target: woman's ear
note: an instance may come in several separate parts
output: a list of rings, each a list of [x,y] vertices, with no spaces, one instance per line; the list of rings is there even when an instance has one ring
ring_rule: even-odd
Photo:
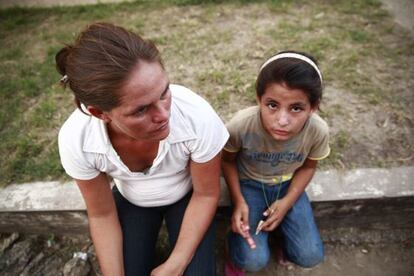
[[[107,123],[109,123],[111,120],[107,113],[95,107],[91,106],[87,106],[87,109],[90,114],[95,117],[102,120]]]

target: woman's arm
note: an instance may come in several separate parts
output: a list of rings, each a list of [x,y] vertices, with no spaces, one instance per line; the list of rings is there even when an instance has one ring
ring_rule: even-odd
[[[103,275],[124,276],[122,245],[122,233],[117,214],[116,208],[110,185],[106,175],[102,173],[92,180],[75,180],[81,192],[86,204],[89,222],[90,231],[91,235],[100,265]]]
[[[286,214],[305,190],[315,173],[318,161],[316,160],[306,159],[303,165],[295,171],[288,190],[285,196],[281,199],[276,201],[269,207],[275,211],[271,213],[269,209],[263,214],[266,216],[270,215],[263,225],[262,225],[261,229],[267,231],[271,231],[275,229],[283,219]]]
[[[253,240],[250,235],[249,230],[249,223],[248,219],[249,215],[249,208],[241,192],[236,162],[237,152],[234,153],[223,150],[223,160],[222,164],[223,174],[227,184],[231,196],[232,202],[234,206],[234,210],[232,215],[231,222],[232,231],[238,233],[244,237],[248,243],[251,248],[255,248],[256,246]]]
[[[211,160],[205,163],[197,163],[190,160],[190,170],[193,183],[193,193],[185,212],[177,242],[170,256],[167,261],[152,271],[151,275],[155,275],[159,276],[163,275],[170,276],[182,275],[190,262],[198,246],[211,223],[216,211],[220,195],[220,164],[221,154],[219,154]]]

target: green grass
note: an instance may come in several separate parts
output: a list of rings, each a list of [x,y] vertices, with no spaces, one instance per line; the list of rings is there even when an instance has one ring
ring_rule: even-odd
[[[350,145],[351,139],[349,135],[348,131],[341,129],[332,137],[330,137],[330,142],[331,152],[329,156],[324,160],[322,161],[322,165],[326,165],[327,164],[335,167],[339,165],[340,168],[343,164],[342,162],[343,154],[342,154]]]
[[[59,162],[56,139],[60,125],[74,108],[70,91],[61,89],[57,83],[60,77],[55,70],[54,55],[65,43],[72,42],[81,29],[91,22],[100,21],[109,21],[123,26],[155,41],[161,51],[172,81],[186,85],[207,98],[225,121],[239,109],[255,103],[254,83],[258,68],[265,58],[282,49],[294,49],[310,52],[319,60],[328,86],[334,86],[358,95],[372,104],[393,104],[399,107],[404,106],[404,100],[389,91],[388,82],[396,77],[391,74],[384,74],[384,78],[379,81],[375,78],[376,62],[380,56],[383,70],[389,67],[397,68],[405,62],[404,56],[412,55],[413,43],[389,45],[382,37],[393,35],[394,29],[390,17],[381,9],[378,1],[369,0],[335,1],[318,0],[314,1],[271,0],[245,1],[241,0],[223,1],[180,0],[144,1],[129,3],[69,7],[28,9],[20,8],[0,10],[0,112],[0,186],[12,183],[50,179],[60,179],[65,176]],[[327,163],[335,165],[335,161],[349,145],[349,135],[346,129],[333,139],[333,153]]]

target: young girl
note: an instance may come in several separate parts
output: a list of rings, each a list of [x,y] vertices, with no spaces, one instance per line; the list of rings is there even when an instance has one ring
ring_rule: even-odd
[[[267,60],[260,69],[256,82],[257,106],[247,108],[238,112],[227,125],[230,137],[223,150],[223,172],[229,188],[234,208],[231,221],[232,232],[228,237],[228,244],[230,261],[226,263],[226,275],[243,275],[243,271],[258,271],[267,265],[270,255],[268,243],[268,233],[278,228],[283,238],[282,250],[288,260],[302,267],[313,267],[324,259],[324,248],[313,216],[309,199],[304,191],[315,173],[318,161],[327,157],[330,153],[328,127],[324,120],[316,114],[322,97],[322,76],[314,58],[304,53],[289,51],[279,53]]]

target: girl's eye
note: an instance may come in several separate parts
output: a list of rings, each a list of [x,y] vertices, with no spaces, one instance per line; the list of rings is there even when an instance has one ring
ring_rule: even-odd
[[[296,108],[294,105],[294,108],[293,106],[291,110],[293,110],[291,111],[296,113],[301,111],[304,109],[301,107],[296,106]]]
[[[275,103],[271,103],[273,102],[267,104],[267,105],[269,109],[273,110],[277,109],[277,104]]]

